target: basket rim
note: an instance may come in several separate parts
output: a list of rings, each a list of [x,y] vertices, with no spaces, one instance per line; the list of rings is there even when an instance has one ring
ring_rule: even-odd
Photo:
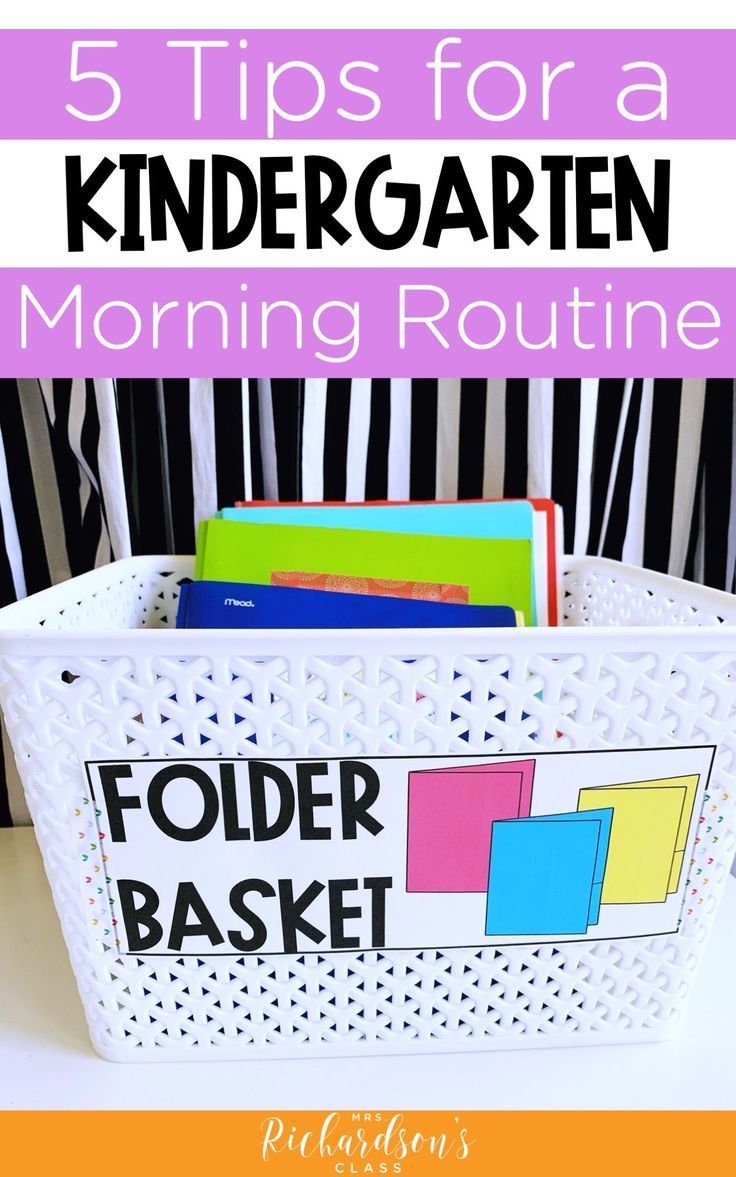
[[[561,650],[582,640],[588,645],[622,640],[639,650],[655,637],[664,645],[676,635],[680,644],[687,633],[688,645],[709,650],[723,642],[724,634],[736,628],[736,595],[605,557],[565,555],[562,560],[562,575],[584,574],[593,570],[636,581],[646,590],[686,599],[690,607],[735,617],[733,621],[714,625],[572,625],[523,627],[516,629],[481,627],[452,629],[431,627],[407,630],[393,627],[361,631],[353,629],[257,629],[203,628],[182,629],[148,626],[128,628],[92,627],[46,630],[41,622],[46,611],[55,612],[76,602],[79,591],[96,592],[120,580],[120,576],[146,574],[193,576],[194,556],[164,554],[125,557],[65,580],[0,609],[0,654],[30,653],[28,645],[50,653],[110,652],[116,654],[152,640],[163,650],[176,649],[187,655],[202,653],[203,643],[228,646],[232,653],[273,653],[281,640],[292,647],[318,645],[325,654],[336,643],[344,655],[348,636],[360,647],[369,633],[371,641],[396,641],[398,634],[406,654],[425,649],[429,638],[445,647],[449,633],[461,652],[467,652],[487,635],[493,635],[493,654],[535,642],[546,652],[557,646]]]

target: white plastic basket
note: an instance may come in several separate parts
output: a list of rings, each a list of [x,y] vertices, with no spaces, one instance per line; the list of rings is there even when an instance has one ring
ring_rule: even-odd
[[[644,1041],[665,1037],[680,1017],[733,854],[732,808],[736,795],[736,600],[722,593],[600,559],[566,560],[561,629],[396,632],[180,631],[173,629],[179,584],[193,572],[191,559],[166,556],[125,559],[0,610],[0,699],[95,1046],[109,1060],[235,1058],[497,1048]],[[679,934],[635,939],[476,949],[377,951],[218,959],[122,957],[91,934],[80,886],[79,848],[74,817],[86,793],[82,763],[94,759],[201,756],[421,755],[647,747],[700,743],[719,745]]]

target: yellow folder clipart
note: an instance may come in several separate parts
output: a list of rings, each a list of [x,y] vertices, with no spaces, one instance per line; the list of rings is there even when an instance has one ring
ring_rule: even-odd
[[[693,775],[586,788],[579,791],[578,811],[610,807],[614,809],[609,849],[602,892],[602,903],[616,904],[650,902],[662,902],[679,887],[699,780],[699,775]]]

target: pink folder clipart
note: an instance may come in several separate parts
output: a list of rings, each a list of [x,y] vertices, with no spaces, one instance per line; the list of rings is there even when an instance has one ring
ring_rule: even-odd
[[[415,771],[409,774],[407,866],[407,892],[486,892],[488,886],[491,828],[493,821],[530,816],[535,761],[531,759],[514,762],[477,764]]]

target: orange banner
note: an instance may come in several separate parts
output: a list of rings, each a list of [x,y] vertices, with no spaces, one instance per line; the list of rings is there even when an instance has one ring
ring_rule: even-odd
[[[654,1177],[671,1166],[673,1171],[695,1173],[732,1155],[736,1128],[736,1112],[529,1112],[260,1111],[249,1112],[8,1112],[1,1117],[3,1171],[64,1177],[93,1168],[103,1177],[160,1174],[234,1173],[246,1177],[263,1172],[278,1177],[320,1174],[341,1177],[381,1177],[459,1174],[518,1177],[586,1173]]]

